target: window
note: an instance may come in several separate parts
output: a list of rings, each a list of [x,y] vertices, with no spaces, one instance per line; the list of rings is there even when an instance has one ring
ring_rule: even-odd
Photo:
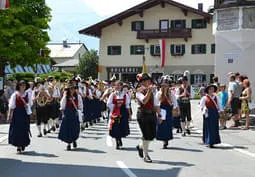
[[[133,55],[144,55],[145,53],[145,49],[144,45],[131,45],[130,48],[130,54]]]
[[[142,21],[133,21],[131,24],[131,30],[134,31],[144,30],[144,22]]]
[[[152,56],[160,56],[160,45],[151,45],[150,52]]]
[[[215,52],[215,44],[211,44],[211,53],[214,54]]]
[[[182,29],[186,28],[186,20],[172,20],[171,23],[171,28],[172,30],[177,29]]]
[[[206,82],[206,75],[204,74],[191,74],[190,78],[191,82],[191,84],[199,85]]]
[[[207,23],[205,19],[193,19],[192,22],[192,28],[199,28],[197,29],[202,28],[207,28]]]
[[[171,55],[174,56],[181,56],[185,54],[185,45],[171,45],[170,47]]]
[[[108,55],[121,55],[121,46],[108,46]]]
[[[192,54],[206,54],[206,44],[194,44],[196,45],[192,45]]]
[[[160,20],[160,27],[159,25],[160,29],[160,32],[168,32],[169,26],[169,20]]]

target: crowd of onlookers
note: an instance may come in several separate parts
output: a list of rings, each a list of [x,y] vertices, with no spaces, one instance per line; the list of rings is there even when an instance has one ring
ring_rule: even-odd
[[[245,75],[240,75],[240,73],[236,73],[230,72],[232,73],[228,73],[228,75],[229,81],[227,85],[225,84],[221,84],[219,83],[219,79],[216,75],[213,79],[213,84],[218,87],[217,93],[220,103],[220,129],[226,129],[226,122],[231,119],[232,119],[234,123],[231,127],[237,127],[241,125],[239,120],[241,120],[243,115],[245,115],[245,119],[246,119],[244,127],[241,128],[244,130],[248,130],[250,126],[250,114],[251,110],[250,103],[252,100],[252,91],[250,82],[247,76]],[[200,88],[199,93],[201,97],[205,96],[205,92],[204,91],[206,87],[206,85],[202,84]]]

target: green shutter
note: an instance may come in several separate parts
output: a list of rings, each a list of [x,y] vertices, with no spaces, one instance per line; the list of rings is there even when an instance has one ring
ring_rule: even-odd
[[[153,57],[154,55],[154,45],[151,45],[150,48],[150,53]]]
[[[191,53],[194,54],[195,54],[195,47],[196,46],[192,45]]]
[[[131,22],[131,31],[136,31],[136,22]]]
[[[174,20],[171,20],[171,29],[170,27],[171,31],[174,31]]]
[[[210,74],[210,82],[212,85],[213,81],[213,77],[216,76],[214,74]]]
[[[211,53],[213,53],[214,55],[215,51],[215,44],[211,44]]]
[[[108,50],[108,55],[111,55],[111,46],[108,46],[107,52]]]
[[[185,53],[185,45],[182,45],[182,55],[186,54]]]
[[[175,45],[172,44],[170,47],[171,55],[174,56],[175,56],[174,49]]]
[[[202,75],[202,81],[203,83],[206,82],[206,74]]]
[[[203,28],[207,28],[207,21],[205,20],[203,20]]]
[[[144,30],[144,21],[141,21],[141,30]]]
[[[190,76],[190,83],[191,85],[194,84],[194,75],[192,73]]]
[[[192,20],[192,28],[196,28],[196,20]]]
[[[182,20],[183,28],[186,28],[186,20]]]
[[[130,47],[130,54],[133,55],[135,54],[135,48],[132,44]]]
[[[203,44],[202,47],[202,53],[205,54],[206,54],[206,44]]]

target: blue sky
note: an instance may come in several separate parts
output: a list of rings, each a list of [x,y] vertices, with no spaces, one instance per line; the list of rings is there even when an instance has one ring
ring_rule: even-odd
[[[52,9],[52,20],[50,23],[50,27],[49,34],[52,42],[61,42],[65,38],[70,42],[81,42],[85,44],[89,49],[99,49],[99,39],[92,37],[85,36],[78,33],[79,30],[94,24],[104,19],[122,11],[135,5],[145,1],[146,0],[46,0],[47,5]],[[177,1],[193,7],[196,8],[198,3],[203,2],[204,4],[204,10],[208,9],[209,5],[213,5],[213,0],[175,0]]]

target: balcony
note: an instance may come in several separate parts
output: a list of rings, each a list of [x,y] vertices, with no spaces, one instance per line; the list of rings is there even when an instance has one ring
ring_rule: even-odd
[[[165,31],[158,29],[149,29],[137,31],[137,39],[143,39],[147,40],[152,39],[171,38],[184,38],[186,42],[187,41],[189,37],[190,38],[192,37],[192,33],[190,28],[186,28],[182,29],[169,29]]]

